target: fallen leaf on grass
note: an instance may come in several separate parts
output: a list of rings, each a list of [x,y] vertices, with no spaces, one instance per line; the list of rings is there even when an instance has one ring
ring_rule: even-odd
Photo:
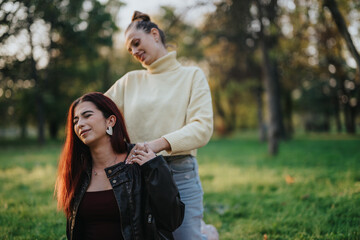
[[[268,238],[267,234],[264,234],[263,236],[263,240],[268,240]]]
[[[294,177],[290,176],[291,175],[286,175],[285,180],[287,184],[293,184],[295,181]]]

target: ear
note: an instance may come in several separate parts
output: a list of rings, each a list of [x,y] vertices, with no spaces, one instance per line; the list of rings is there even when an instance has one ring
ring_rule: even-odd
[[[152,28],[150,32],[150,33],[156,41],[156,42],[161,41],[160,36],[159,30],[155,28]]]
[[[116,116],[114,115],[109,116],[106,120],[107,127],[108,126],[114,127],[114,126],[116,122]]]

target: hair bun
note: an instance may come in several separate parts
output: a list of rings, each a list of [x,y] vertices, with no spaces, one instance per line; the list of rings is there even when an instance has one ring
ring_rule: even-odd
[[[132,22],[137,21],[150,21],[150,19],[149,15],[146,14],[139,11],[135,11],[132,17]]]

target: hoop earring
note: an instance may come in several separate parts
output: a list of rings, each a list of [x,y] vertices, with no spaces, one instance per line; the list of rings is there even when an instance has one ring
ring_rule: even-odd
[[[106,130],[106,133],[111,136],[112,134],[113,136],[113,128],[110,126],[108,126]]]

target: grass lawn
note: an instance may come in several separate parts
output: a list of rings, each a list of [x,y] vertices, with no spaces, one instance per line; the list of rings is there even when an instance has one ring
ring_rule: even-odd
[[[301,136],[294,140],[282,143],[278,157],[270,157],[267,153],[267,146],[250,137],[238,137],[226,139],[215,139],[198,151],[198,159],[204,193],[205,221],[216,226],[222,240],[233,239],[360,239],[360,138],[330,135]],[[53,197],[53,190],[58,156],[61,148],[59,144],[51,143],[41,148],[28,143],[21,145],[7,144],[0,142],[0,239],[65,239],[65,219],[62,213],[56,212],[56,203]]]

